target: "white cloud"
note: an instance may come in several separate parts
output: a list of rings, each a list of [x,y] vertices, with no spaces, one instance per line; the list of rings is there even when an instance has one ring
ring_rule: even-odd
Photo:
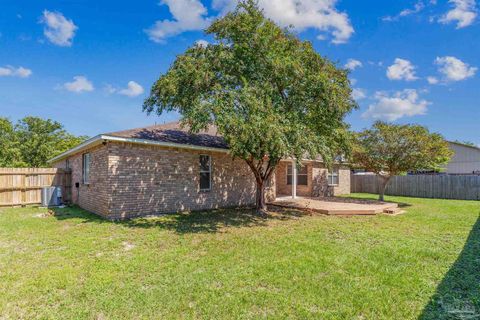
[[[197,40],[195,43],[195,45],[203,48],[207,47],[209,44],[209,42],[205,40]]]
[[[323,41],[328,39],[328,36],[324,34],[320,34],[315,37],[319,40]]]
[[[477,15],[477,10],[475,0],[449,0],[449,3],[453,4],[454,8],[449,11],[439,19],[439,23],[447,24],[453,22],[457,22],[456,28],[458,29],[466,27],[473,23]]]
[[[144,93],[144,88],[140,85],[134,81],[129,81],[127,85],[127,88],[119,90],[118,93],[129,97],[135,97]]]
[[[199,0],[163,0],[159,3],[162,5],[167,5],[173,18],[171,21],[167,19],[155,22],[153,26],[146,30],[146,32],[152,41],[160,43],[164,42],[166,38],[177,35],[183,32],[201,30],[207,27],[209,20],[209,18],[205,16],[208,14],[207,10]]]
[[[44,29],[44,34],[49,41],[59,46],[71,46],[73,38],[78,27],[74,24],[72,20],[65,18],[62,13],[58,12],[51,12],[44,9],[43,16],[40,21],[45,24]]]
[[[104,91],[108,94],[114,94],[114,93],[127,96],[130,97],[135,97],[140,95],[144,93],[144,89],[141,85],[134,81],[129,81],[127,85],[127,88],[121,89],[116,88],[109,84],[108,84],[104,87]]]
[[[421,1],[420,1],[415,4],[413,9],[406,9],[402,10],[399,14],[400,17],[402,17],[410,15],[417,13],[421,11],[425,8],[425,4]]]
[[[337,0],[305,0],[301,1],[295,0],[260,0],[259,4],[265,11],[266,16],[270,18],[285,27],[292,25],[296,30],[301,31],[311,28],[323,32],[329,32],[333,37],[332,42],[336,44],[346,43],[354,32],[353,28],[346,13],[337,11],[336,6]]]
[[[384,92],[377,92],[375,96],[376,103],[370,105],[367,111],[361,115],[365,118],[382,119],[389,121],[394,121],[402,117],[407,116],[423,115],[427,113],[427,108],[430,102],[420,99],[417,91],[413,89],[407,89],[402,91],[397,91],[392,96]]]
[[[452,56],[447,56],[443,57],[436,57],[435,64],[439,66],[438,70],[444,77],[444,81],[460,81],[474,76],[478,68],[474,67],[470,67],[469,64],[465,63],[462,61]]]
[[[74,76],[73,79],[75,79],[71,82],[68,82],[63,85],[64,88],[69,91],[77,93],[93,91],[94,87],[92,83],[84,76]]]
[[[117,92],[118,90],[115,88],[110,84],[107,84],[105,85],[103,91],[104,89],[105,93],[109,94],[113,94]]]
[[[27,78],[32,74],[32,70],[19,66],[21,67],[16,68],[12,66],[7,66],[3,67],[0,67],[0,76],[10,76],[14,77]]]
[[[346,64],[344,66],[345,68],[350,70],[353,71],[357,68],[360,67],[364,66],[363,65],[361,61],[354,59],[348,59]]]
[[[424,9],[426,7],[423,1],[418,1],[414,6],[413,8],[410,8],[402,10],[398,15],[394,16],[387,16],[382,18],[383,21],[396,21],[403,17],[418,13]],[[432,1],[429,3],[434,4]]]
[[[357,100],[361,100],[365,98],[366,98],[366,93],[364,89],[358,88],[353,88],[352,91],[352,97],[353,99],[359,101]]]
[[[437,78],[433,76],[429,76],[428,78],[427,76],[427,80],[429,84],[438,84],[439,82],[438,78]]]
[[[419,79],[415,75],[415,68],[410,61],[400,58],[396,58],[393,65],[389,66],[386,73],[387,77],[391,80],[400,80],[413,81]]]
[[[265,15],[284,27],[293,26],[297,31],[301,31],[312,28],[322,32],[319,36],[320,40],[326,36],[322,33],[328,32],[333,36],[332,43],[339,44],[347,42],[354,32],[347,14],[336,9],[337,0],[259,0],[259,6],[264,9]],[[208,11],[202,3],[198,0],[162,0],[161,4],[167,5],[173,18],[172,20],[164,20],[158,21],[150,28],[146,31],[150,39],[156,42],[164,42],[167,38],[181,33],[187,31],[197,31],[205,28],[214,17],[208,17]],[[212,7],[222,15],[235,8],[238,0],[212,0]]]

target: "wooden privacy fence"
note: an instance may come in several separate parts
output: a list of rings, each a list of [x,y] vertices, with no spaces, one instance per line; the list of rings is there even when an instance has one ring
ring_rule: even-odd
[[[454,199],[467,200],[480,200],[480,176],[443,175],[412,175],[408,176],[395,176],[389,182],[385,194],[390,195],[406,196],[426,198]],[[373,175],[351,175],[351,192],[378,193],[381,184],[379,176]]]
[[[58,186],[62,187],[62,197],[64,202],[70,201],[71,197],[71,173],[62,169],[52,168],[0,168],[0,206],[17,206],[41,203],[41,188],[48,186]]]

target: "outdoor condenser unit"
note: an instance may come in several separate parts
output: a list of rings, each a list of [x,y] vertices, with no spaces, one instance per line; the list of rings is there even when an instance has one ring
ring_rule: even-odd
[[[61,187],[55,186],[51,186],[53,187],[43,187],[41,190],[41,205],[44,207],[60,206],[62,203],[62,196]]]

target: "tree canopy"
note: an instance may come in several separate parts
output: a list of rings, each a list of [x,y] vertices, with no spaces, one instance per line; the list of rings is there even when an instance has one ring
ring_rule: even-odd
[[[37,117],[28,116],[18,121],[15,125],[8,118],[0,118],[0,167],[44,167],[48,166],[47,161],[57,155],[83,142],[87,137],[83,136],[77,137],[67,132],[60,123],[49,119],[45,120]]]
[[[213,124],[229,145],[231,154],[246,161],[254,173],[257,183],[257,207],[263,207],[263,183],[270,178],[280,159],[289,157],[299,160],[305,157],[316,158],[320,154],[327,163],[331,163],[336,155],[346,150],[348,145],[347,126],[344,121],[345,115],[356,106],[351,97],[351,90],[347,72],[317,53],[310,42],[299,40],[291,30],[281,28],[265,17],[254,0],[240,1],[234,11],[213,22],[206,32],[216,40],[208,45],[194,45],[183,54],[179,55],[171,67],[153,86],[149,97],[145,100],[143,108],[147,113],[161,114],[170,111],[178,111],[181,115],[181,122],[195,133]]]
[[[448,143],[440,134],[434,133],[430,133],[428,129],[419,125],[400,125],[390,124],[383,122],[376,122],[372,127],[357,134],[352,154],[352,158],[353,163],[379,175],[383,179],[383,183],[380,193],[380,200],[383,200],[384,191],[391,177],[413,170],[439,170],[443,164],[447,163],[453,154],[449,147]]]

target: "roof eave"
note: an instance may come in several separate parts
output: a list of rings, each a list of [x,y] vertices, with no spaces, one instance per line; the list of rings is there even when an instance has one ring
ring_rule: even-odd
[[[230,150],[223,148],[209,147],[186,144],[174,143],[169,142],[155,141],[144,139],[130,138],[120,137],[108,135],[98,135],[71,149],[47,161],[51,163],[59,161],[67,157],[93,147],[102,143],[105,141],[120,142],[147,145],[176,148],[192,150],[217,152],[228,153]]]
[[[48,160],[47,163],[53,163],[61,160],[69,156],[77,153],[97,145],[101,143],[103,141],[102,139],[102,135],[97,135],[87,140],[73,148],[70,149],[58,155],[53,158]]]
[[[102,134],[103,135],[98,135],[89,139],[77,146],[49,160],[48,163],[52,163],[57,162],[70,156],[94,147],[108,141],[128,143],[175,148],[191,150],[229,153],[229,149],[221,148],[200,146],[194,145],[175,143],[133,138],[128,138],[115,136]],[[324,162],[323,160],[313,159],[302,159],[302,161]],[[335,162],[335,164],[340,164],[349,165],[349,162]],[[281,159],[284,161],[293,160],[289,158],[285,159]]]

